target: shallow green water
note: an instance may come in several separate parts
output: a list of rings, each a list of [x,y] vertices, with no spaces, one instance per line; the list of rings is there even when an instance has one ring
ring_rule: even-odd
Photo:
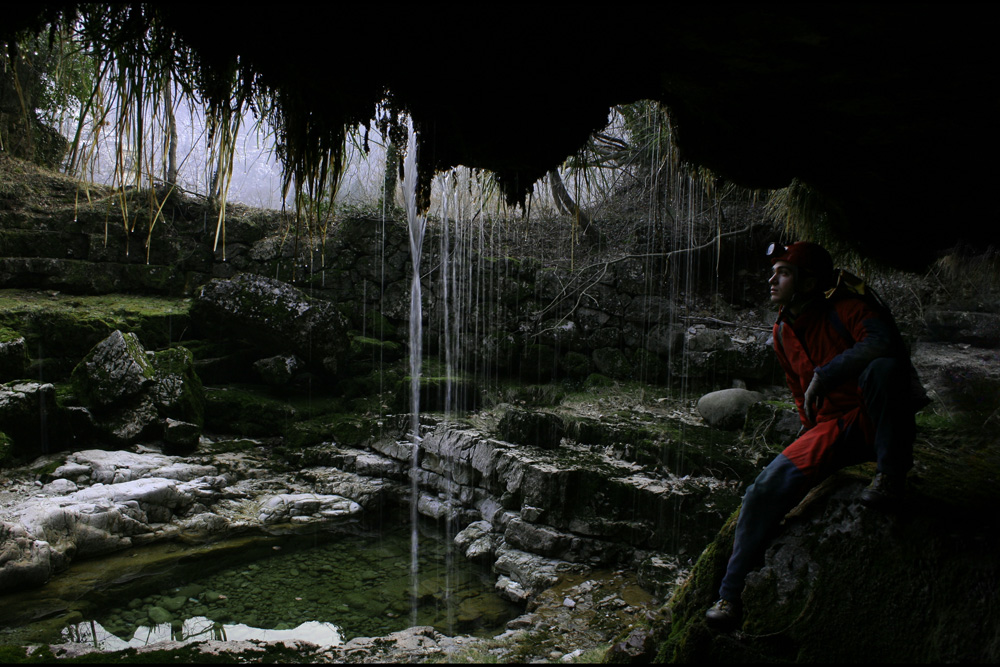
[[[459,556],[453,559],[442,536],[425,530],[421,532],[418,586],[415,606],[410,563],[410,530],[403,528],[376,535],[337,537],[320,544],[305,545],[286,542],[261,545],[173,567],[167,578],[168,585],[155,592],[144,590],[132,597],[120,585],[113,596],[104,591],[105,602],[87,604],[65,616],[68,622],[57,624],[61,636],[48,641],[83,641],[107,650],[140,646],[161,640],[244,639],[299,639],[332,646],[358,636],[379,636],[414,625],[432,625],[442,632],[488,635],[501,631],[505,622],[521,611],[494,594],[492,575]]]

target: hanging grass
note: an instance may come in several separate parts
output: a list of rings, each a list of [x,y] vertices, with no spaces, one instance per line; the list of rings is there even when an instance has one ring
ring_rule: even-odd
[[[218,207],[214,244],[225,252],[226,203],[232,178],[238,138],[252,117],[257,131],[267,122],[273,129],[277,156],[283,167],[282,198],[293,202],[296,236],[303,234],[311,241],[325,238],[333,202],[343,171],[348,122],[334,113],[316,113],[315,103],[289,90],[265,83],[262,73],[235,54],[220,57],[213,53],[210,63],[201,51],[178,37],[170,23],[179,17],[159,4],[72,4],[49,13],[49,48],[61,54],[73,54],[78,89],[82,80],[90,85],[88,90],[73,90],[78,103],[75,129],[65,164],[67,172],[83,180],[93,179],[101,145],[110,145],[114,161],[110,185],[118,190],[120,219],[107,219],[107,225],[120,225],[129,238],[139,232],[148,257],[154,229],[167,200],[175,190],[176,166],[169,158],[171,133],[177,136],[172,111],[180,101],[205,111],[210,172],[205,177],[207,198]],[[141,216],[125,192],[140,188],[149,216]],[[148,228],[136,230],[139,217],[148,217]]]

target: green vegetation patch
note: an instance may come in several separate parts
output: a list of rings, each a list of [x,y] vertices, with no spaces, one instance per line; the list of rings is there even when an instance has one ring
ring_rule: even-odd
[[[190,325],[190,299],[116,294],[93,296],[68,295],[56,292],[0,289],[0,336],[3,330],[18,332],[25,337],[30,353],[39,357],[62,356],[78,361],[95,345],[116,329],[136,334],[146,349],[166,348],[172,341],[179,340]]]
[[[284,432],[286,446],[293,448],[302,448],[330,441],[340,445],[358,446],[370,439],[377,431],[377,420],[362,418],[350,413],[325,415],[311,420],[293,423]]]
[[[231,433],[242,436],[253,437],[269,437],[282,432],[298,418],[299,413],[288,401],[270,397],[262,392],[238,387],[205,388],[206,405],[204,420],[205,429],[221,433]]]

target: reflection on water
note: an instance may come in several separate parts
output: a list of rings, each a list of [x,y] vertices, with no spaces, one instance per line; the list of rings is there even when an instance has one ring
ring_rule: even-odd
[[[414,598],[416,602],[418,625],[430,625],[447,634],[470,633],[486,636],[501,631],[505,622],[521,611],[495,594],[489,571],[460,558],[448,558],[449,547],[437,532],[422,535],[419,588],[414,592],[410,575],[410,540],[406,528],[371,536],[348,536],[298,549],[289,543],[269,548],[267,556],[248,561],[246,555],[224,563],[218,558],[175,569],[167,589],[138,597],[116,596],[113,603],[86,608],[61,630],[61,641],[85,642],[106,650],[137,647],[165,640],[192,641],[211,639],[305,640],[320,645],[336,645],[357,636],[381,636],[410,626]]]
[[[85,643],[110,651],[141,647],[164,641],[190,642],[208,640],[234,641],[255,639],[264,641],[301,640],[324,646],[336,646],[343,642],[339,628],[331,623],[308,621],[294,628],[286,630],[255,628],[241,623],[233,624],[221,624],[204,617],[193,617],[180,622],[179,627],[177,622],[137,628],[131,638],[121,638],[110,632],[96,621],[86,622],[72,625],[63,630],[63,641]]]

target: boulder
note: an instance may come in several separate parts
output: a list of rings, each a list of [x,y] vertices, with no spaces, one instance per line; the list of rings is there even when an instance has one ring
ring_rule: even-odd
[[[72,380],[77,397],[87,406],[93,408],[102,408],[136,396],[152,382],[156,371],[135,334],[115,330],[112,334],[96,345],[73,371]]]
[[[488,521],[480,520],[471,523],[455,536],[454,542],[460,551],[470,560],[491,561],[495,547],[492,535],[492,526]]]
[[[5,340],[3,336],[4,331],[0,330],[0,383],[24,378],[28,367],[28,358],[24,336],[15,337]]]
[[[314,368],[337,372],[347,360],[350,351],[346,320],[332,303],[311,298],[300,290],[284,282],[252,274],[242,274],[230,279],[214,279],[202,288],[192,310],[194,320],[208,338],[229,338],[234,334],[252,341],[259,349],[269,352],[293,353]]]
[[[735,430],[743,427],[749,407],[765,398],[761,393],[740,388],[730,388],[709,393],[701,397],[697,404],[697,410],[704,420],[712,427],[727,430]]]
[[[43,540],[36,540],[19,525],[0,521],[0,592],[6,593],[39,586],[45,583],[53,573],[53,553],[49,544]]]
[[[119,447],[125,447],[146,438],[153,438],[159,436],[162,426],[158,412],[152,399],[148,395],[144,394],[134,400],[120,407],[108,407],[100,412],[96,417],[96,423],[99,434],[102,438],[110,441],[112,445]]]
[[[198,444],[202,430],[197,424],[166,418],[163,437],[166,444],[171,453],[178,452],[189,452],[195,450]]]
[[[502,541],[497,550],[497,558],[493,571],[520,585],[513,588],[527,591],[525,596],[539,593],[558,582],[561,574],[574,571],[581,571],[582,567],[559,560],[512,548]],[[515,597],[508,595],[511,599]]]
[[[342,496],[301,493],[299,494],[280,494],[269,498],[262,503],[259,514],[259,521],[264,524],[295,522],[310,519],[327,519],[348,518],[361,513],[360,504]]]
[[[645,349],[655,354],[666,357],[678,351],[682,348],[684,341],[684,331],[680,327],[663,325],[658,325],[651,328],[645,339]]]
[[[145,438],[160,437],[165,431],[165,418],[195,424],[199,429],[204,420],[205,397],[201,381],[196,374],[192,354],[181,346],[150,354],[145,351],[135,335],[117,330],[97,344],[73,372],[72,380],[77,397],[91,410],[93,421],[99,436],[110,440],[115,446],[127,446]]]
[[[593,363],[598,372],[609,377],[620,380],[633,378],[634,366],[625,351],[618,347],[602,347],[593,351],[592,356]]]
[[[731,349],[733,346],[733,341],[731,337],[727,332],[722,330],[708,329],[701,325],[693,327],[688,333],[686,341],[687,350],[690,352],[708,352]]]
[[[202,383],[196,371],[192,353],[184,347],[179,346],[155,352],[151,359],[154,370],[153,382],[148,392],[159,415],[164,418],[192,423],[200,428],[204,424],[205,396]]]
[[[273,386],[283,386],[288,384],[298,371],[304,368],[303,361],[293,354],[286,354],[265,358],[254,362],[253,367],[257,374],[264,383]]]
[[[660,627],[657,661],[688,664],[751,662],[910,663],[994,663],[1000,660],[1000,615],[992,583],[1000,577],[995,519],[974,509],[996,504],[996,492],[991,488],[989,498],[970,499],[960,466],[955,466],[956,478],[911,478],[905,506],[891,512],[863,507],[857,498],[871,474],[849,469],[835,475],[815,489],[787,518],[756,569],[748,575],[742,598],[743,614],[737,635],[709,630],[703,616],[714,600],[732,548],[735,514],[706,551],[670,603],[671,620]]]
[[[57,413],[54,385],[46,383],[15,381],[0,386],[0,433],[5,433],[11,439],[11,453],[15,456],[33,457],[48,451],[51,445],[51,432]]]

